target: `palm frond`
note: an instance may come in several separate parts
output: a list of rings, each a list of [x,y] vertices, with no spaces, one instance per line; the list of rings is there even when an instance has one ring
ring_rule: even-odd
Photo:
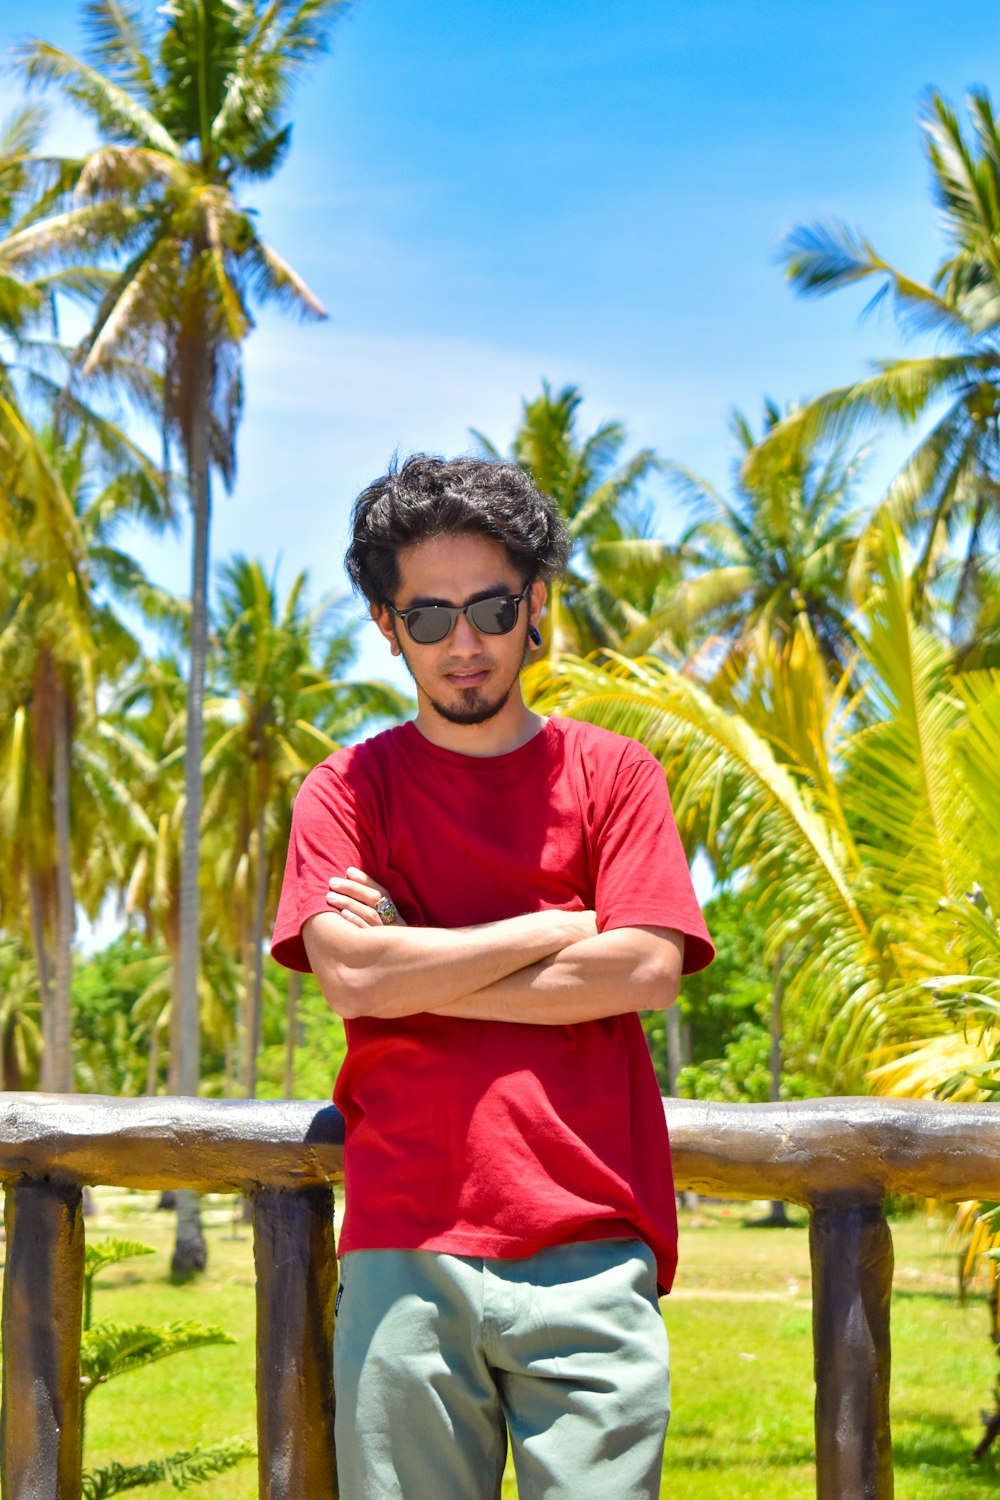
[[[101,72],[51,44],[37,40],[15,51],[16,59],[28,81],[46,84],[57,82],[84,111],[91,114],[102,128],[114,136],[149,145],[169,156],[180,157],[181,151],[177,143],[155,114],[128,91]]]
[[[140,8],[123,0],[88,0],[83,9],[83,17],[88,39],[88,51],[96,67],[131,93],[137,93],[147,106],[152,105],[155,86],[150,59],[153,51],[153,41]]]
[[[304,315],[322,320],[328,316],[326,309],[301,276],[271,246],[254,236],[250,241],[245,252],[248,270],[248,284],[261,303],[273,300]]]
[[[885,286],[868,306],[870,310],[888,292],[892,294],[898,315],[910,326],[917,330],[945,331],[959,337],[968,336],[968,322],[959,309],[939,296],[933,289],[909,278],[878,256],[871,244],[846,225],[813,225],[796,227],[785,239],[784,256],[787,277],[799,292],[825,294],[874,276],[885,276]]]

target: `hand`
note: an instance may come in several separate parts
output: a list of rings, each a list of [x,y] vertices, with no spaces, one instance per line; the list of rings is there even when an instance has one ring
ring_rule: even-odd
[[[389,892],[357,867],[348,867],[345,877],[331,877],[326,900],[331,909],[358,927],[378,927],[384,925],[375,907],[377,902],[384,897],[392,899]],[[397,909],[396,922],[388,925],[407,926]]]
[[[585,909],[580,911],[568,911],[562,914],[566,918],[568,930],[567,937],[567,944],[593,937],[598,935],[597,917],[594,911]]]

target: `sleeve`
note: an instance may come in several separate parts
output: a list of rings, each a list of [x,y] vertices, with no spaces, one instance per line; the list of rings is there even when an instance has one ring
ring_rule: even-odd
[[[686,936],[683,973],[697,972],[710,964],[716,954],[700,909],[673,814],[663,768],[652,755],[644,754],[619,766],[595,839],[596,870],[595,903],[599,931],[627,926],[654,926],[674,928]]]
[[[271,955],[285,967],[309,973],[310,965],[300,933],[308,917],[331,910],[325,900],[330,876],[344,871],[350,864],[367,870],[373,864],[373,840],[370,820],[365,818],[334,768],[325,762],[310,773],[297,794],[293,808],[291,835],[271,945]]]

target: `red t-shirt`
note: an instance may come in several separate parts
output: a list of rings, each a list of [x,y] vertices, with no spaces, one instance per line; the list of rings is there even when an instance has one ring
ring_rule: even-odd
[[[362,1018],[347,1022],[348,1052],[333,1095],[346,1120],[346,1207],[340,1251],[397,1247],[516,1259],[558,1243],[637,1235],[654,1249],[661,1286],[669,1288],[676,1262],[676,1218],[663,1107],[639,1018],[635,1013],[567,1025],[480,1021],[422,1013],[394,1020]],[[296,798],[290,847],[271,951],[287,967],[309,970],[300,930],[308,917],[327,910],[328,877],[354,864],[385,886],[410,925],[466,926],[545,909],[595,909],[600,930],[645,924],[677,929],[686,934],[684,972],[703,969],[714,957],[672,815],[663,769],[651,754],[628,738],[576,721],[551,717],[537,735],[512,753],[480,759],[433,746],[410,722],[333,755],[310,773]]]

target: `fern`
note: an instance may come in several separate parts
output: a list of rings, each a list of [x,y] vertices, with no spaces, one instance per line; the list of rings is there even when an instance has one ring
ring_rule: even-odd
[[[236,1439],[210,1447],[178,1452],[143,1464],[125,1465],[115,1462],[108,1466],[84,1472],[82,1483],[82,1500],[103,1500],[127,1490],[167,1481],[177,1490],[182,1490],[222,1473],[255,1454],[253,1448],[243,1440]]]
[[[101,1271],[125,1259],[155,1253],[154,1248],[143,1243],[122,1238],[108,1238],[85,1247],[83,1329],[89,1331],[92,1321],[92,1304],[94,1280]]]
[[[205,1346],[236,1343],[235,1339],[222,1328],[188,1321],[156,1326],[141,1324],[122,1325],[107,1321],[91,1325],[90,1311],[94,1280],[100,1271],[133,1256],[154,1253],[152,1246],[123,1239],[108,1239],[86,1248],[85,1275],[85,1324],[81,1342],[81,1389],[84,1400],[98,1387],[113,1378],[178,1353]],[[253,1447],[241,1439],[232,1439],[204,1448],[200,1446],[138,1464],[124,1465],[118,1462],[82,1473],[82,1500],[102,1500],[122,1492],[167,1481],[179,1491],[226,1471],[254,1453]]]
[[[85,1252],[85,1276],[91,1279],[108,1266],[118,1263],[126,1259],[155,1253],[154,1247],[141,1242],[118,1238],[110,1238],[91,1244],[87,1244]]]
[[[104,1321],[83,1332],[81,1343],[81,1384],[84,1397],[88,1396],[96,1387],[119,1375],[193,1348],[234,1343],[236,1339],[219,1327],[191,1322],[181,1322],[153,1327],[142,1324],[121,1325]]]

